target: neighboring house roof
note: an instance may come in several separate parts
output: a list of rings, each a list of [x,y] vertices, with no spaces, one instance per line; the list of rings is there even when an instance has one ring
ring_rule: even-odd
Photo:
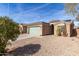
[[[71,22],[73,20],[53,20],[48,23],[50,23],[61,22]]]
[[[71,23],[72,23],[72,20],[53,20],[48,23],[55,25],[60,24]]]
[[[66,22],[71,22],[73,20],[63,20]]]
[[[60,20],[51,20],[53,21],[49,21],[49,23],[60,22]]]
[[[47,23],[45,22],[33,22],[35,23],[27,24],[27,26],[31,26],[40,25],[44,23]]]
[[[18,24],[22,26],[27,26],[27,27],[31,26],[35,26],[40,25],[44,23],[47,23],[45,22],[33,22],[35,23],[27,24]]]

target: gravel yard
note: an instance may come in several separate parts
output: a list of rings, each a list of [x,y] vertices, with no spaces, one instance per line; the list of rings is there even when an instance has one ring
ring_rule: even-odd
[[[27,55],[31,56],[29,55],[36,56],[77,56],[78,55],[79,57],[79,38],[75,37],[64,37],[60,36],[58,37],[51,35],[46,36],[34,37],[21,40],[16,40],[18,41],[13,42],[12,46],[10,46],[10,50],[12,50],[12,54],[11,52],[12,55],[23,56],[23,55],[26,56],[26,55],[29,56]]]

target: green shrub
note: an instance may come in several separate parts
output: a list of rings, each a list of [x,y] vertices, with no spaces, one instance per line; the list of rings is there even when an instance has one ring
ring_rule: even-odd
[[[5,52],[5,48],[7,44],[8,40],[12,40],[12,41],[16,40],[16,39],[19,34],[19,29],[17,28],[19,28],[17,23],[13,21],[11,20],[13,19],[9,19],[11,18],[4,16],[6,17],[0,17],[0,53],[4,53]]]

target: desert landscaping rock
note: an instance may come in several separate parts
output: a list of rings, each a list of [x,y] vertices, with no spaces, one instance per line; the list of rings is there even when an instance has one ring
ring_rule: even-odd
[[[46,36],[34,37],[33,38],[20,40],[13,42],[12,47],[9,48],[13,48],[14,46],[14,48],[13,52],[14,50],[15,54],[17,53],[16,52],[19,52],[18,51],[19,46],[20,48],[21,46],[20,50],[22,51],[19,51],[21,53],[20,55],[24,56],[22,55],[27,55],[31,56],[29,55],[36,56],[64,56],[62,55],[68,56],[75,55],[73,56],[78,56],[79,54],[79,39],[75,37],[68,37],[56,36],[58,37],[51,35]],[[35,45],[37,45],[32,47],[32,45],[30,49],[28,49],[29,47],[27,47],[28,44],[30,46],[30,44]],[[34,50],[35,52],[31,54],[31,52],[33,52]],[[24,46],[27,46],[26,47],[24,50]],[[74,39],[74,41],[71,40]],[[29,53],[26,52],[29,51]],[[18,53],[17,54],[18,56],[19,54]],[[17,51],[16,51],[15,50],[17,49]],[[40,47],[37,47],[38,46]]]

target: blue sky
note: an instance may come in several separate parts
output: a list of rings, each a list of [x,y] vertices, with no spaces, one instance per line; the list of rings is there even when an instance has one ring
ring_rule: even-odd
[[[49,3],[34,3],[36,4],[32,3],[5,3],[7,4],[1,3],[0,6],[0,16],[7,16],[11,18],[18,23],[29,23],[42,21],[47,22],[53,20],[62,20],[73,19],[75,18],[65,13],[64,6],[64,4],[60,3],[55,3],[49,4],[51,3],[47,4]]]

